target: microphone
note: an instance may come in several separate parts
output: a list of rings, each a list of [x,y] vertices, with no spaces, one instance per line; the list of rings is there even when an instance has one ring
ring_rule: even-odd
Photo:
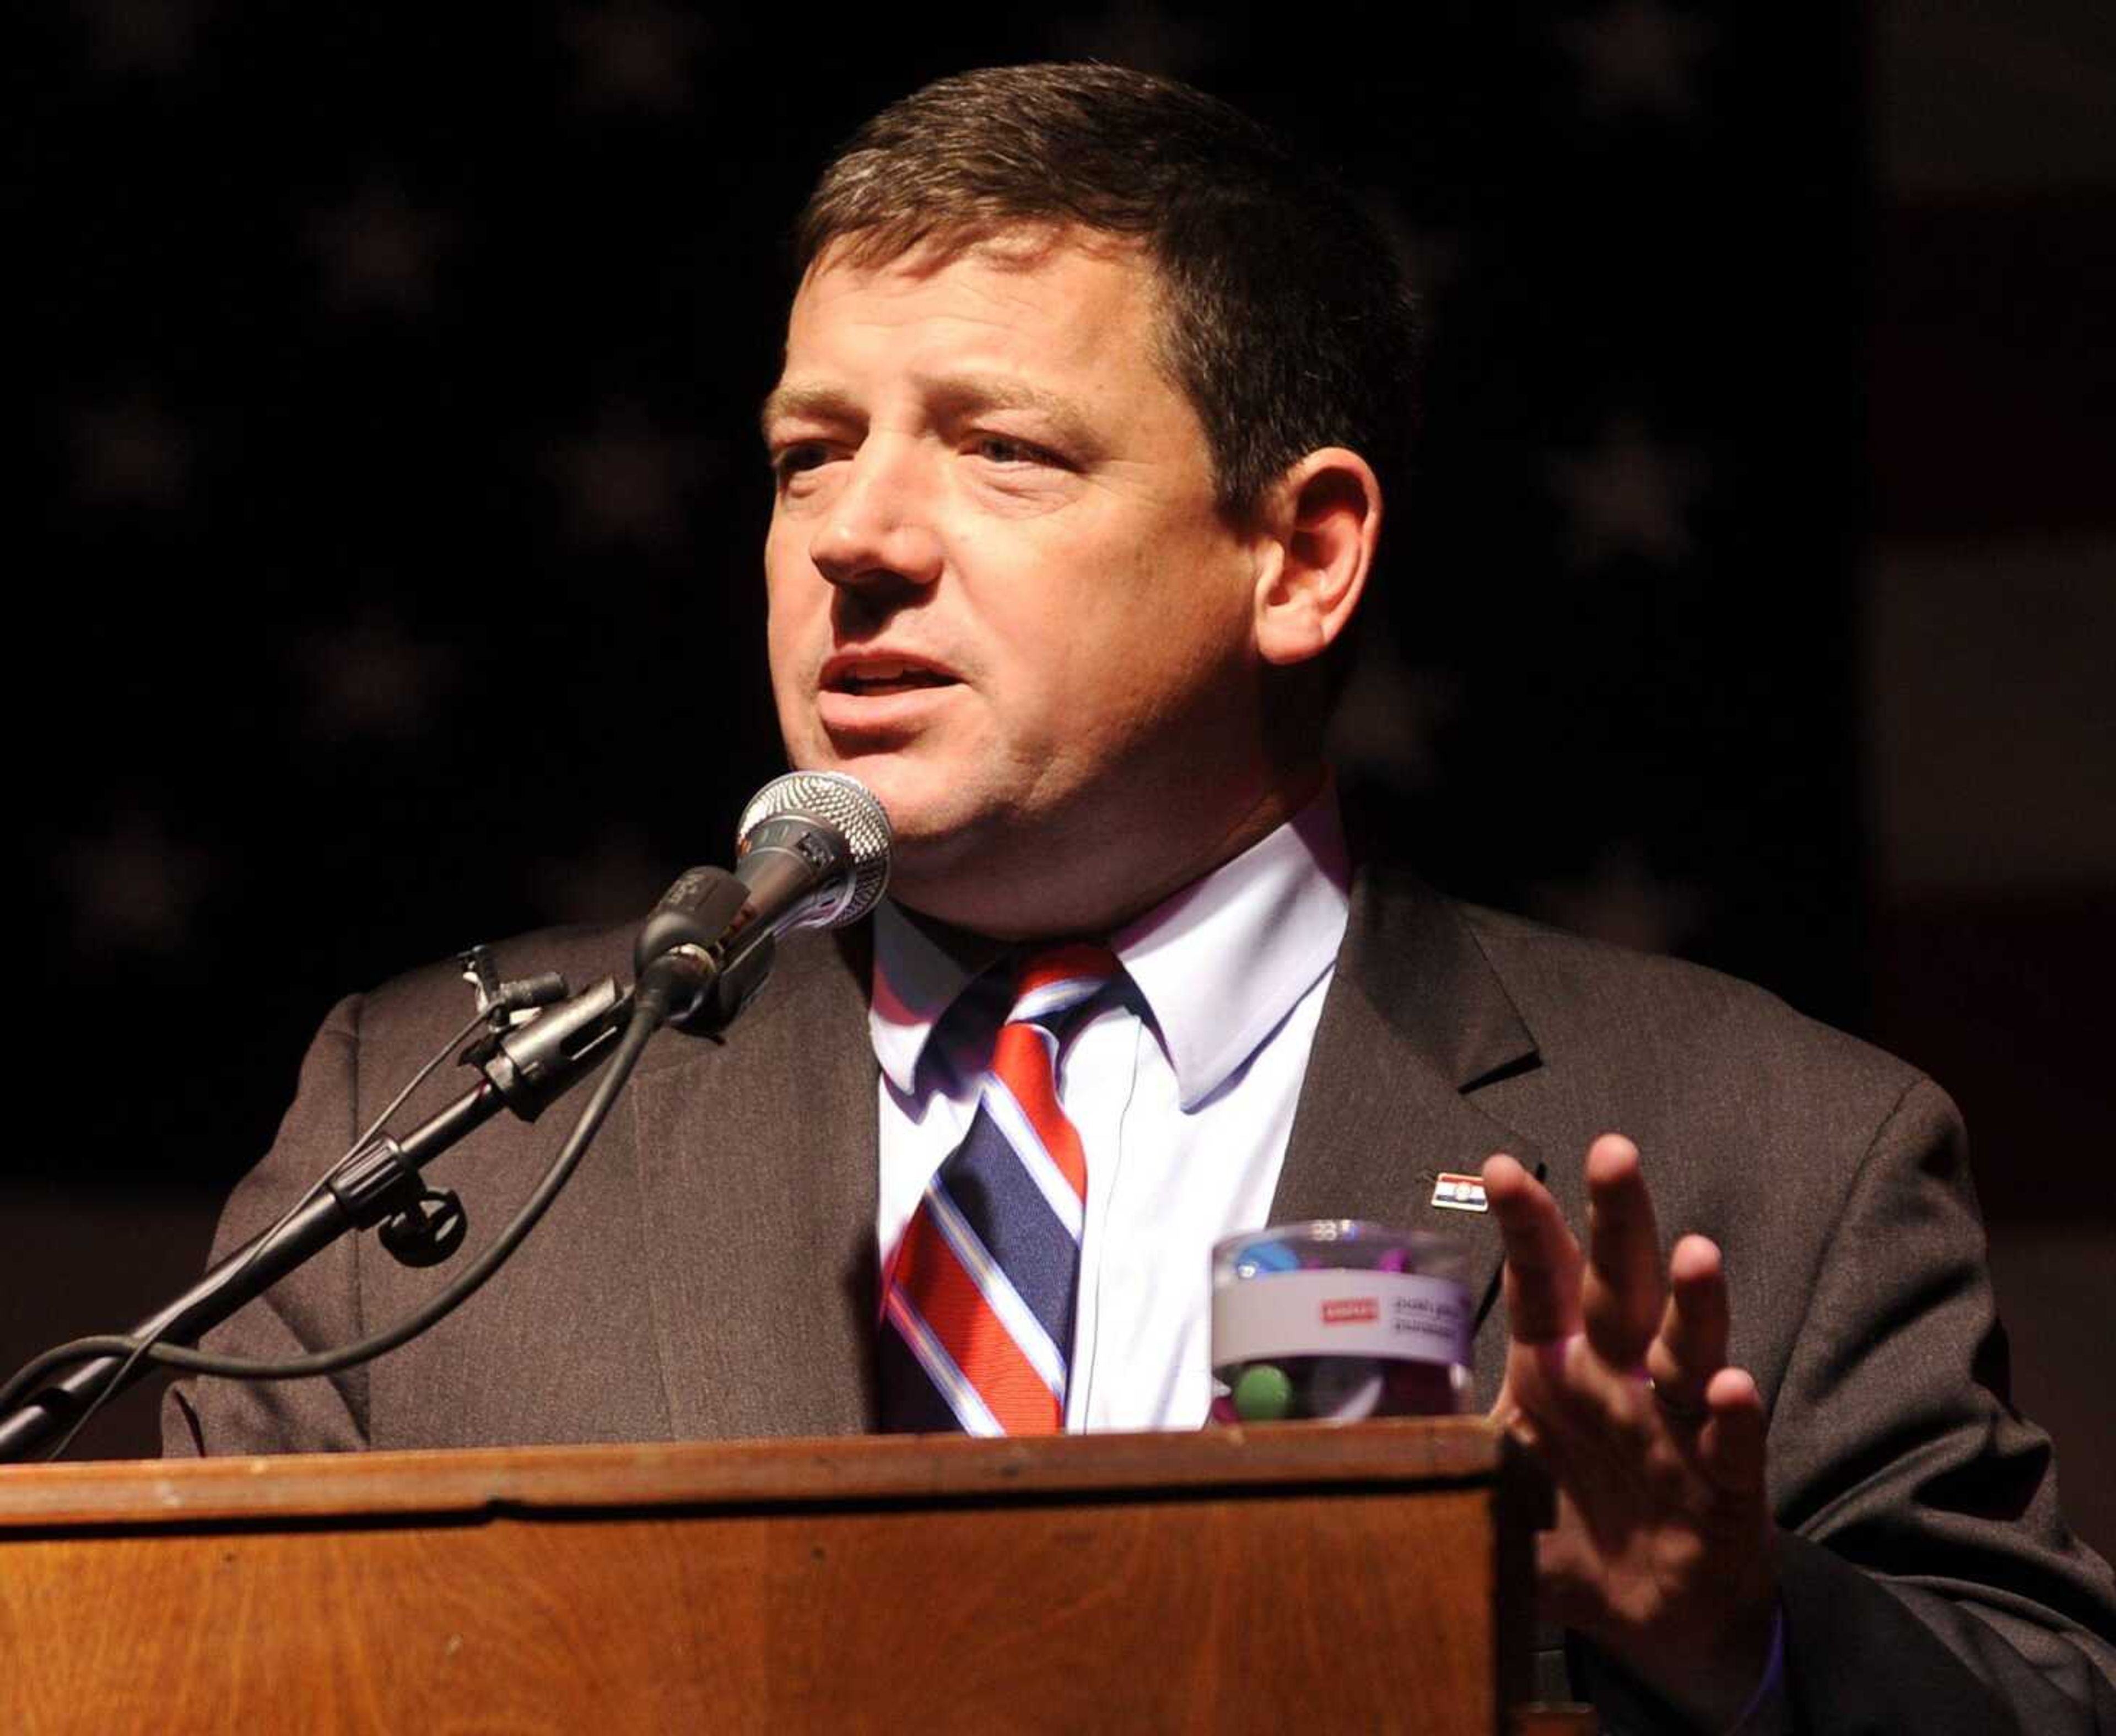
[[[777,936],[800,928],[834,928],[858,920],[877,904],[887,884],[893,833],[882,804],[858,781],[841,772],[791,772],[766,785],[747,805],[738,822],[735,871],[695,867],[677,879],[643,924],[634,948],[637,1002],[658,1019],[697,1033],[718,1033],[738,1015],[770,974]]]

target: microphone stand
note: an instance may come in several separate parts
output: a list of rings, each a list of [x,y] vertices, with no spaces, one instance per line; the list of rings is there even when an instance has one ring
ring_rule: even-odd
[[[499,1035],[488,1036],[466,1051],[463,1058],[482,1075],[477,1084],[401,1139],[383,1135],[333,1172],[322,1191],[275,1233],[269,1230],[222,1259],[198,1282],[127,1333],[132,1339],[193,1346],[204,1333],[347,1233],[381,1224],[384,1246],[407,1264],[432,1264],[448,1257],[462,1241],[467,1224],[458,1200],[425,1186],[421,1168],[505,1107],[528,1121],[595,1067],[616,1039],[630,1012],[631,997],[605,977],[581,994]],[[106,1354],[76,1362],[69,1371],[38,1387],[12,1411],[0,1417],[0,1463],[26,1459],[103,1397],[131,1384],[149,1370],[150,1360]]]

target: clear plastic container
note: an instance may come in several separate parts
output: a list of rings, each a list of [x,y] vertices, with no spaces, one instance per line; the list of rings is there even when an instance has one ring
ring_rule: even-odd
[[[1243,1424],[1295,1420],[1357,1421],[1372,1417],[1452,1414],[1471,1403],[1469,1346],[1472,1318],[1465,1250],[1454,1238],[1434,1232],[1407,1232],[1359,1220],[1337,1219],[1276,1226],[1226,1239],[1213,1249],[1212,1353],[1215,1384],[1212,1421]]]

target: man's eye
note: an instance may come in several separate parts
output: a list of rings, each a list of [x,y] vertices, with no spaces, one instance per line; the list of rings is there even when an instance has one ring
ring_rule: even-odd
[[[823,445],[816,442],[806,442],[787,445],[773,454],[770,462],[773,472],[782,482],[794,475],[813,468],[826,461],[828,454]]]
[[[1057,461],[1051,454],[1028,442],[1001,435],[981,435],[975,437],[971,446],[976,455],[994,463],[1003,465],[1055,464]]]

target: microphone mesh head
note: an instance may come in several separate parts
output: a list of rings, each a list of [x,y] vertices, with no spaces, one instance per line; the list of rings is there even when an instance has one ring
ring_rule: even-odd
[[[884,805],[862,783],[849,775],[833,771],[796,771],[775,778],[758,791],[743,810],[738,825],[738,850],[745,846],[753,829],[765,821],[793,814],[830,831],[842,841],[853,868],[851,884],[840,905],[801,924],[836,928],[864,917],[881,898],[888,882],[893,831]]]

